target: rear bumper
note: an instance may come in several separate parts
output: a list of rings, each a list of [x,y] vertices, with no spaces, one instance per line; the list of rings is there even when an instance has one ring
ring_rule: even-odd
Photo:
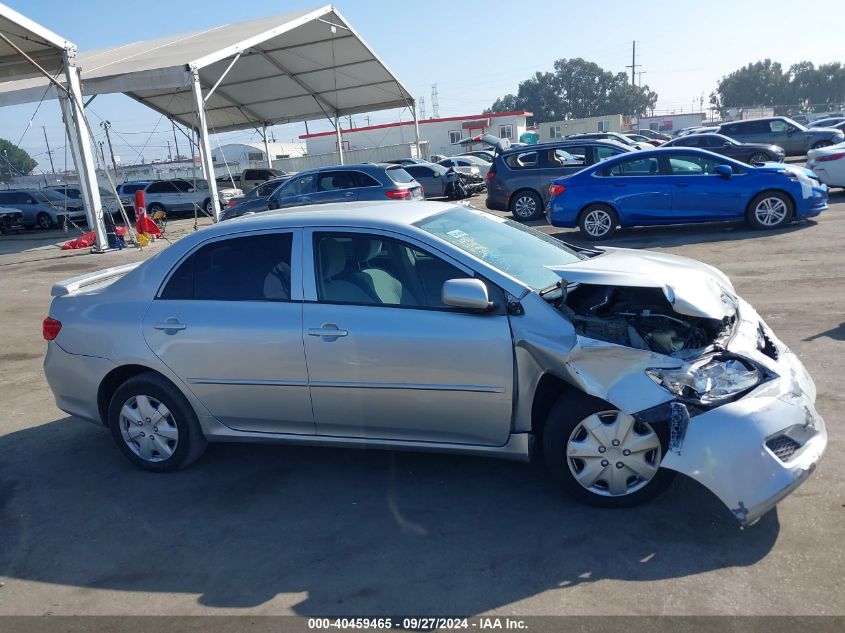
[[[98,424],[103,423],[98,408],[98,391],[103,378],[116,366],[109,360],[97,357],[71,354],[62,349],[55,341],[49,341],[47,347],[47,351],[44,361],[44,372],[58,408],[67,413]]]

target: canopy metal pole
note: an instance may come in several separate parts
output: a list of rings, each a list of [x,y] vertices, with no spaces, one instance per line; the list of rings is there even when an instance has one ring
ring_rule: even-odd
[[[103,217],[102,205],[88,130],[88,126],[82,104],[82,94],[78,68],[75,62],[75,50],[66,48],[63,54],[68,93],[67,97],[60,96],[61,107],[64,116],[73,157],[78,175],[89,228],[95,232],[95,243],[92,252],[103,252],[109,249]]]
[[[344,159],[342,141],[342,137],[338,113],[336,112],[334,119],[334,124],[336,132],[336,140],[338,148],[339,157],[339,161],[342,166],[344,163]]]
[[[413,117],[414,123],[415,141],[417,154],[417,158],[422,158],[421,151],[420,138],[419,123],[417,115],[416,104],[414,103],[411,110]]]
[[[204,177],[208,184],[214,222],[218,222],[221,209],[211,152],[201,85],[198,70],[193,67],[192,72],[192,90],[194,98],[198,122],[199,150]]]
[[[268,137],[267,129],[267,125],[265,122],[262,129],[265,149],[265,153],[268,167],[272,169],[272,159]]]

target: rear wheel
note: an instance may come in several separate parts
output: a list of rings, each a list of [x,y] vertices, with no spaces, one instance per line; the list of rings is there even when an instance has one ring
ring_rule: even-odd
[[[151,216],[158,212],[165,212],[165,208],[162,204],[158,203],[152,203],[147,209],[147,213]]]
[[[793,211],[793,204],[791,199],[783,193],[773,191],[760,193],[750,202],[747,218],[750,225],[758,229],[775,229],[783,226],[790,221]]]
[[[542,213],[542,202],[539,196],[533,191],[519,191],[512,199],[510,205],[511,212],[515,218],[521,221],[528,221],[538,218]]]
[[[113,439],[121,452],[135,465],[145,470],[160,472],[174,471],[185,467],[200,457],[206,448],[207,444],[194,411],[187,399],[168,381],[158,374],[147,372],[129,379],[116,390],[111,399],[108,411],[108,421]]]
[[[543,449],[545,461],[550,471],[569,495],[584,503],[606,507],[630,507],[650,500],[665,490],[674,478],[674,472],[659,467],[665,452],[665,438],[661,438],[653,427],[646,423],[635,420],[631,415],[617,410],[607,403],[580,393],[569,393],[560,398],[549,414],[543,433]]]
[[[52,219],[49,214],[42,212],[37,215],[36,222],[38,227],[45,230],[50,229],[54,227],[54,223]]]
[[[607,205],[597,204],[587,206],[582,212],[579,219],[579,227],[582,234],[587,238],[593,240],[607,239],[615,233],[619,220],[615,211]]]

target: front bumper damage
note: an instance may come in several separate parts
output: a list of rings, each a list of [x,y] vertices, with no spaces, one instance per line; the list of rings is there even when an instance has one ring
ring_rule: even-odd
[[[682,437],[667,452],[661,466],[689,476],[709,489],[727,506],[743,526],[751,525],[804,482],[815,469],[827,445],[827,434],[824,422],[814,407],[816,393],[813,382],[800,360],[774,336],[751,307],[743,302],[740,308],[742,320],[728,350],[760,363],[776,376],[737,400],[706,411],[688,408],[678,403],[669,405],[681,422],[672,425],[673,436],[677,427],[683,428]],[[770,344],[768,355],[756,343],[761,326]],[[683,407],[690,416],[678,415],[679,407]]]

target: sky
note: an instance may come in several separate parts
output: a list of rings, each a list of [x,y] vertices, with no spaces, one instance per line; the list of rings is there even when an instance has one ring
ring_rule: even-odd
[[[335,5],[414,96],[426,98],[426,113],[430,118],[432,84],[437,84],[440,117],[477,114],[503,94],[516,92],[519,82],[537,71],[552,71],[555,59],[582,57],[612,72],[630,72],[633,39],[636,43],[641,82],[659,93],[657,113],[697,110],[702,96],[705,107],[720,78],[745,64],[769,57],[785,66],[804,60],[820,63],[844,60],[841,38],[824,34],[823,26],[813,20],[814,28],[801,22],[823,14],[827,25],[845,22],[845,3],[804,2],[797,6],[793,0],[691,2],[655,0],[534,1],[520,0],[389,2],[374,0],[336,0]],[[148,0],[138,3],[122,0],[3,0],[7,5],[75,43],[80,51],[89,51],[322,5],[316,0],[252,0],[246,3],[218,0]],[[151,110],[123,95],[99,95],[89,109],[90,121],[100,134],[99,120],[111,121],[115,151],[124,163],[166,158],[172,135],[169,123]],[[57,101],[3,108],[0,112],[0,136],[22,146],[40,163],[38,170],[50,168],[43,132],[49,139],[56,170],[72,165]],[[353,117],[355,126],[407,120],[409,113],[394,110]],[[296,141],[305,131],[303,124],[292,124],[272,128],[276,141]],[[212,148],[218,143],[259,141],[255,131],[238,131],[212,137]],[[309,122],[310,132],[333,129],[328,121]]]

